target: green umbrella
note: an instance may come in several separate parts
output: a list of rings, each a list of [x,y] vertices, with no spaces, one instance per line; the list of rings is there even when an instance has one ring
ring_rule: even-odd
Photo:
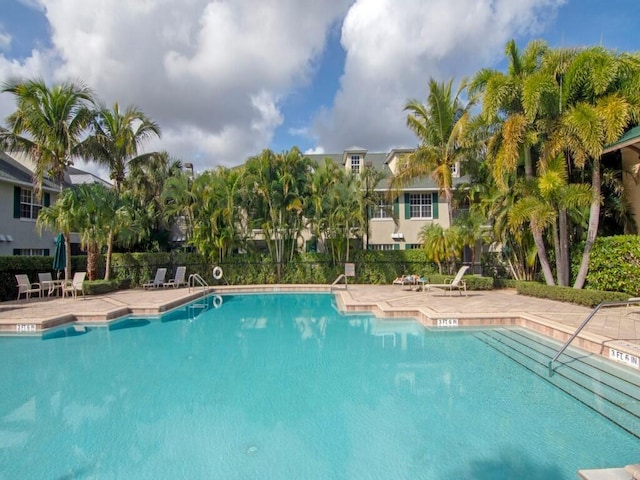
[[[58,272],[58,278],[59,276],[59,272],[64,270],[66,265],[66,261],[65,242],[64,235],[61,233],[57,235],[55,241],[55,245],[53,261],[53,270]]]

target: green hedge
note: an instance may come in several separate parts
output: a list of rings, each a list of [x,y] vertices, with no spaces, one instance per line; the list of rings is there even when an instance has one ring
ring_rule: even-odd
[[[569,287],[549,286],[544,284],[533,282],[522,282],[516,282],[516,287],[519,294],[559,301],[567,302],[589,307],[594,307],[603,302],[616,301],[623,301],[628,299],[629,295],[625,293],[584,289],[579,290]]]
[[[596,239],[590,255],[589,271],[586,279],[585,288],[599,290],[623,292],[631,296],[637,296],[640,292],[640,236],[632,235],[621,235],[623,236],[600,237]],[[572,262],[575,276],[577,272],[581,258],[582,249],[577,249]]]

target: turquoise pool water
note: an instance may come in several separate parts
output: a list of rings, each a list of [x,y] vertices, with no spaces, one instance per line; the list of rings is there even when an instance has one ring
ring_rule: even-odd
[[[619,466],[640,461],[640,440],[480,341],[474,331],[428,331],[410,320],[383,321],[367,315],[343,316],[333,308],[331,295],[226,295],[220,308],[184,307],[158,319],[129,319],[108,328],[92,328],[86,333],[68,331],[49,338],[0,338],[0,479],[397,479],[576,479],[576,469]]]

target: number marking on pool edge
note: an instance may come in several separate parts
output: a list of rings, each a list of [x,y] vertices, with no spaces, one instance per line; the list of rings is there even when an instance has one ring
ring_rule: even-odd
[[[32,324],[16,324],[16,331],[19,332],[35,332],[36,330],[36,325]]]
[[[624,363],[637,369],[640,369],[640,360],[638,357],[610,348],[609,351],[609,358],[619,362]]]
[[[436,321],[436,326],[441,327],[458,327],[458,319],[456,318],[438,318]]]

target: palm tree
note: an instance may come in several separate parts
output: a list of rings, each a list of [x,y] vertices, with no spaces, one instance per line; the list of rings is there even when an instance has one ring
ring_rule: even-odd
[[[442,263],[448,263],[454,266],[457,258],[461,252],[462,246],[461,238],[457,231],[457,227],[451,227],[445,230],[438,224],[427,224],[419,231],[419,238],[423,243],[423,249],[425,250],[427,259],[434,262],[438,265],[438,271],[442,275]]]
[[[61,192],[54,204],[48,207],[43,207],[40,211],[35,224],[41,233],[44,228],[46,228],[63,233],[65,244],[65,280],[71,279],[71,251],[70,236],[71,232],[77,231],[77,218],[79,205],[75,202],[76,198],[71,189],[66,189]]]
[[[123,182],[124,182],[128,163],[132,162],[140,164],[148,160],[152,154],[138,155],[138,150],[143,142],[155,136],[160,136],[160,130],[158,125],[150,120],[137,108],[130,106],[124,112],[120,111],[118,103],[115,103],[112,110],[101,104],[95,112],[92,123],[92,134],[78,146],[78,151],[100,163],[109,169],[111,179],[114,183],[116,197],[113,201],[118,201]],[[109,280],[111,257],[114,239],[112,231],[108,239],[105,279]]]
[[[292,150],[278,154],[266,149],[260,155],[250,158],[245,165],[243,184],[247,194],[246,204],[249,217],[256,227],[263,229],[269,250],[276,265],[278,278],[280,278],[281,265],[285,259],[291,257],[296,247],[296,241],[303,226],[303,202],[310,176],[311,165],[309,160],[295,146]],[[290,249],[288,256],[286,251],[287,245]]]
[[[129,170],[123,184],[135,207],[136,219],[139,235],[139,241],[150,240],[156,243],[155,247],[159,248],[168,242],[169,218],[166,208],[166,196],[163,200],[163,189],[168,178],[179,176],[183,174],[181,161],[172,157],[166,152],[155,152],[148,155],[137,156],[129,161]]]
[[[429,176],[433,179],[447,202],[450,226],[452,214],[451,206],[453,186],[452,169],[456,163],[464,160],[463,142],[465,131],[470,119],[470,109],[474,102],[470,101],[465,105],[461,99],[461,95],[466,86],[466,82],[462,81],[455,95],[452,90],[452,80],[446,83],[439,83],[430,78],[429,85],[429,94],[425,105],[416,100],[409,101],[404,109],[409,112],[406,124],[416,135],[420,143],[415,152],[404,157],[391,182],[391,188],[398,190],[407,185],[414,179]]]
[[[545,154],[548,158],[565,151],[570,168],[584,169],[590,166],[591,176],[591,202],[586,240],[580,267],[574,283],[574,288],[582,288],[587,276],[590,252],[597,235],[601,202],[601,157],[605,146],[618,140],[626,129],[640,123],[640,55],[612,52],[598,46],[579,50],[558,50],[549,62],[549,70],[553,71],[559,83],[560,100],[557,120],[548,127],[549,135]]]
[[[139,149],[144,142],[154,137],[160,137],[160,127],[152,121],[140,110],[132,106],[127,107],[125,111],[121,112],[118,103],[115,103],[112,110],[102,105],[95,111],[92,123],[92,134],[80,144],[81,151],[109,169],[110,177],[114,184],[115,191],[119,193],[127,172],[127,165],[131,162],[139,164],[143,163],[151,157],[151,153],[138,156]]]
[[[524,171],[526,180],[532,180],[535,173],[532,150],[539,142],[537,125],[548,110],[553,109],[554,99],[549,95],[556,92],[553,77],[543,74],[539,68],[549,49],[544,41],[531,41],[521,54],[514,40],[510,40],[505,46],[505,54],[508,65],[507,73],[490,69],[482,69],[474,77],[469,86],[469,91],[473,94],[481,94],[482,110],[481,116],[486,123],[495,126],[489,140],[488,159],[492,164],[495,178],[499,185],[504,186],[503,177],[515,171],[521,159],[524,164]]]
[[[73,164],[73,155],[80,139],[85,132],[92,117],[90,107],[94,102],[91,90],[82,84],[64,83],[48,88],[43,80],[30,80],[26,81],[10,81],[2,85],[2,92],[14,95],[18,109],[7,118],[8,128],[0,128],[0,139],[8,151],[19,151],[28,153],[35,161],[35,190],[40,193],[44,177],[49,175],[61,183],[65,168]]]

